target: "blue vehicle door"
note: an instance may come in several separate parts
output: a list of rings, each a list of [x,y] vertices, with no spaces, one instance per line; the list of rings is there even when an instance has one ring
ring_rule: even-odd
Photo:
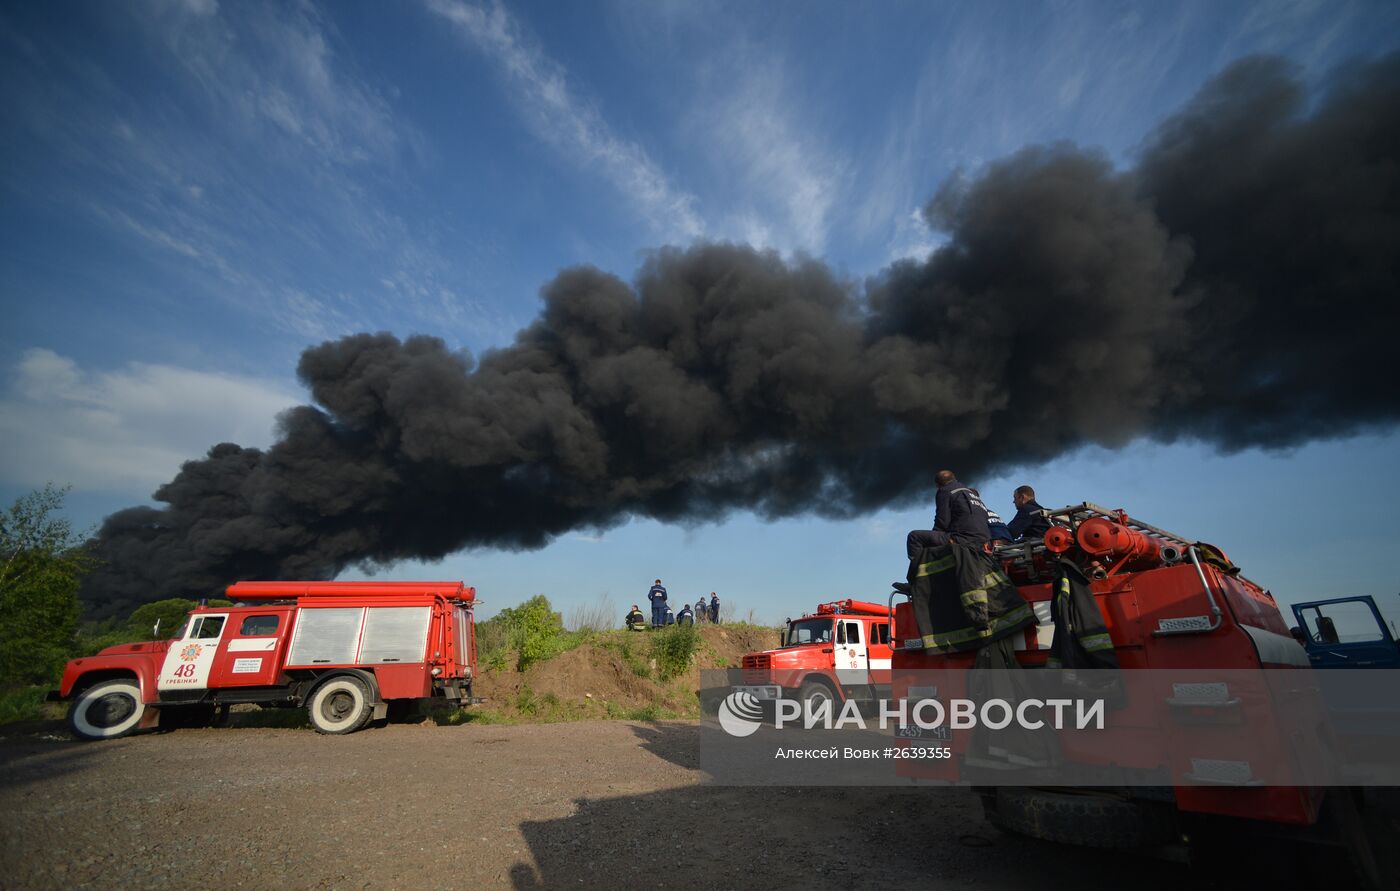
[[[1363,596],[1297,604],[1291,606],[1305,637],[1305,645],[1311,664],[1318,668],[1400,668],[1400,652],[1388,626],[1371,597]]]

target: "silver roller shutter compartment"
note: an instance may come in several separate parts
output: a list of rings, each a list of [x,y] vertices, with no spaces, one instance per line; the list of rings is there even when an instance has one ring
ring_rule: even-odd
[[[302,608],[299,612],[287,664],[291,666],[323,664],[354,664],[365,608]]]
[[[424,663],[431,611],[429,606],[417,607],[374,607],[368,609],[358,662],[362,664],[405,663]]]

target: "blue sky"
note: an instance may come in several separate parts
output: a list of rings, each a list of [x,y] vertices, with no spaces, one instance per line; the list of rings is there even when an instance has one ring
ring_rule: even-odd
[[[180,2],[6,4],[0,11],[0,491],[8,499],[49,479],[74,485],[69,508],[80,525],[144,499],[184,461],[221,440],[267,445],[277,411],[306,398],[293,374],[302,347],[352,331],[428,332],[475,353],[504,344],[537,313],[537,289],[564,266],[587,262],[629,278],[648,248],[703,239],[739,240],[820,257],[856,279],[938,244],[917,213],[941,181],[1033,143],[1065,139],[1102,148],[1124,165],[1152,126],[1229,61],[1257,51],[1289,55],[1315,83],[1348,57],[1372,57],[1400,45],[1400,8],[1392,3],[733,3],[639,2],[490,4],[463,2],[273,4]],[[1400,489],[1400,438],[1385,431],[1278,453],[1219,455],[1200,445],[1139,443],[1117,453],[1093,449],[1002,479],[971,480],[1001,509],[1015,484],[1033,482],[1049,506],[1092,499],[1221,547],[1285,601],[1349,593],[1378,593],[1400,613],[1389,526]],[[880,599],[903,570],[903,532],[930,523],[931,506],[840,522],[805,518],[768,524],[743,514],[689,529],[636,520],[599,536],[584,530],[535,553],[465,552],[434,565],[401,564],[390,576],[461,578],[480,587],[489,612],[543,590],[565,610],[606,597],[620,612],[659,575],[681,597],[716,590],[740,612],[774,620],[838,595]]]

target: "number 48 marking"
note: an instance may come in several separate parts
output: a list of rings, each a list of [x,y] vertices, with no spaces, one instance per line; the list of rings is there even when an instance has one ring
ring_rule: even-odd
[[[175,677],[194,677],[196,672],[196,666],[192,663],[186,663],[177,667],[174,673]]]

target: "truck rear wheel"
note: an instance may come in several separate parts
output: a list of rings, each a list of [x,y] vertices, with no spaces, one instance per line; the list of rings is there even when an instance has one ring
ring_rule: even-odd
[[[99,683],[85,689],[74,699],[68,711],[67,722],[72,733],[83,740],[101,740],[118,738],[132,733],[139,725],[146,711],[139,687],[135,680],[119,679]]]
[[[1001,787],[979,789],[986,818],[995,826],[1004,831],[1050,841],[1098,848],[1127,849],[1165,844],[1175,837],[1170,823],[1144,804],[1115,797],[1087,792],[1052,791],[1034,788]]]
[[[308,701],[307,708],[311,724],[319,733],[337,735],[351,733],[364,727],[372,717],[373,705],[368,685],[361,679],[350,676],[338,676],[326,681],[316,688]]]

